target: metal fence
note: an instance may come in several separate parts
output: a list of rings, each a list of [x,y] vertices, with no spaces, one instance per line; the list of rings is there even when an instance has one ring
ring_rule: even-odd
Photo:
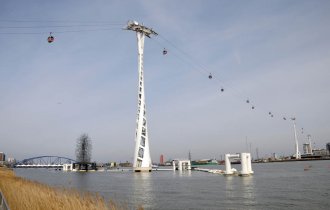
[[[0,210],[10,210],[10,209],[4,197],[4,196],[0,190]]]

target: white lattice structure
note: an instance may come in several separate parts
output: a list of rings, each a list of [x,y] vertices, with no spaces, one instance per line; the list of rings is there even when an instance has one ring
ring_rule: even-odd
[[[301,156],[299,150],[298,141],[296,129],[296,124],[295,122],[296,118],[294,117],[290,119],[293,121],[294,132],[295,144],[295,159],[301,159]]]
[[[148,171],[150,172],[152,168],[152,163],[150,155],[149,143],[147,127],[146,109],[145,98],[144,82],[143,63],[143,58],[144,44],[145,36],[150,37],[150,35],[157,35],[157,33],[150,29],[140,24],[135,21],[129,21],[126,29],[129,30],[135,31],[137,36],[138,50],[138,74],[139,78],[138,89],[138,106],[136,124],[135,146],[135,150],[133,164],[133,170],[136,172]]]

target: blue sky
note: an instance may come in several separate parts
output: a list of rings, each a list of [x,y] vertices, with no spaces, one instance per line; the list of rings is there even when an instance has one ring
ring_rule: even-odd
[[[133,156],[137,99],[137,47],[135,33],[122,30],[128,20],[136,20],[157,31],[160,35],[146,40],[144,62],[147,112],[151,154],[154,162],[158,162],[160,154],[164,154],[165,158],[187,158],[190,149],[193,159],[206,158],[220,158],[221,154],[246,151],[246,139],[254,155],[257,147],[261,157],[273,154],[288,155],[295,153],[292,121],[284,121],[282,117],[296,117],[301,152],[307,134],[311,134],[315,147],[324,148],[329,141],[330,120],[329,116],[330,41],[330,1],[274,1],[81,1],[21,1],[0,1],[0,151],[4,151],[7,155],[19,159],[42,155],[54,155],[74,157],[76,139],[83,133],[88,133],[92,140],[93,148],[93,159],[97,161],[131,161]],[[45,40],[52,30],[56,42],[50,44]],[[161,50],[168,49],[168,54],[164,57]],[[269,110],[275,115],[272,119],[268,114]],[[207,79],[210,72],[213,76],[212,80]],[[251,109],[252,103],[256,109]]]

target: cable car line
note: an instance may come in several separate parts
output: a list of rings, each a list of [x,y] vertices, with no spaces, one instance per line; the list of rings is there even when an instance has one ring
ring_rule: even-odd
[[[158,37],[159,37],[167,43],[171,45],[175,49],[186,57],[187,58],[183,60],[188,60],[191,65],[196,67],[197,70],[204,74],[207,74],[209,79],[213,79],[213,80],[218,82],[221,86],[223,85],[231,88],[228,88],[232,93],[234,95],[238,98],[241,98],[242,95],[246,95],[246,94],[234,87],[236,86],[232,84],[229,84],[228,80],[226,83],[225,81],[218,79],[220,78],[213,75],[215,74],[212,74],[212,78],[210,78],[209,73],[210,72],[208,68],[207,68],[203,65],[197,62],[196,63],[196,59],[178,47],[173,43],[167,39],[161,34],[158,34],[157,38]]]
[[[119,22],[101,21],[91,21],[73,20],[12,20],[0,19],[0,22],[9,23],[79,23],[90,24],[94,23],[103,24],[116,25],[121,26],[125,24],[125,21]]]
[[[207,74],[209,79],[213,79],[211,80],[217,81],[221,84],[226,84],[227,82],[222,81],[217,77],[210,73],[209,69],[208,69],[199,63],[196,63],[196,59],[195,59],[187,53],[182,50],[163,36],[161,34],[157,34],[159,35],[158,37],[162,38],[164,41],[168,43],[179,52],[184,55],[188,58],[190,66],[191,65],[196,66],[198,67],[194,69],[200,70],[198,71],[202,72],[200,73]],[[235,86],[231,85],[226,85],[227,87],[231,86],[231,90],[234,95],[237,94],[236,96],[240,98],[241,98],[242,95],[246,95],[244,94],[239,94],[242,93],[241,91],[236,89]],[[251,101],[250,98],[246,98],[248,99],[245,101],[249,105]],[[251,107],[252,110],[255,110],[257,106],[253,105]],[[274,118],[274,114],[272,113],[271,112],[270,117]],[[258,110],[263,111],[261,112],[266,111],[259,107]],[[284,116],[283,119],[284,120],[288,119]],[[186,59],[182,59],[183,61],[188,60]],[[221,92],[222,91],[225,89],[221,88]],[[173,50],[172,53],[174,52]]]
[[[195,59],[187,53],[182,50],[163,36],[160,33],[159,36],[160,37],[166,42],[183,55],[184,55],[185,59],[180,58],[185,62],[188,60],[190,65],[197,67],[196,69],[200,71],[201,73],[206,74],[207,74],[209,79],[211,80],[218,81],[222,87],[221,83],[222,84],[224,84],[227,82],[222,81],[217,77],[214,76],[214,74],[210,73],[209,69],[205,68],[204,66],[199,63],[196,63],[196,59]],[[236,93],[239,98],[241,98],[242,95],[246,95],[244,94],[239,94],[242,93],[242,92],[236,89],[235,86],[231,85],[225,85],[227,86],[231,86],[231,88],[230,88],[233,93]],[[249,104],[251,103],[250,97],[243,101]],[[269,112],[269,116],[272,118],[275,118],[275,115],[271,112]],[[256,106],[254,105],[253,105],[249,107],[253,110],[256,110]],[[259,107],[258,110],[261,111],[266,111]],[[282,120],[286,120],[287,119],[284,115],[282,119]],[[223,86],[222,88],[221,86],[221,92],[225,91],[224,90]],[[175,51],[171,51],[172,53]],[[168,48],[163,48],[166,49]]]
[[[172,46],[182,54],[189,58],[190,64],[191,65],[199,67],[200,68],[195,68],[198,70],[202,73],[205,74],[209,74],[209,77],[207,78],[220,82],[218,83],[226,84],[226,82],[225,81],[221,81],[218,77],[214,77],[214,74],[208,73],[210,72],[208,68],[205,67],[199,63],[196,63],[196,59],[195,59],[192,57],[190,55],[179,48],[178,47],[163,36],[160,33],[158,37],[160,37],[161,38]],[[246,95],[244,94],[239,94],[242,93],[239,89],[238,91],[235,87],[236,86],[231,85],[231,89],[231,90],[233,93],[238,93],[237,95],[240,99],[242,95]],[[247,99],[245,102],[248,104],[250,104],[250,98],[247,98]],[[252,110],[255,110],[257,106],[253,105],[251,107]],[[286,121],[288,119],[284,116],[283,116],[282,120]],[[274,118],[274,115],[271,111],[270,117]],[[258,108],[258,110],[264,111],[266,111],[261,109],[263,108]],[[221,88],[221,92],[222,91],[225,89]],[[230,86],[230,85],[226,85],[226,86]],[[211,74],[211,79],[210,77]],[[236,92],[234,91],[236,90]]]
[[[68,25],[62,23],[73,23],[72,21],[47,21],[11,20],[0,20],[0,24],[3,23],[42,23],[42,25],[18,26],[0,26],[0,29],[14,30],[15,31],[3,32],[0,31],[0,34],[20,35],[24,35],[43,34],[50,33],[47,39],[48,43],[54,42],[55,38],[52,34],[69,33],[91,32],[94,31],[105,31],[122,29],[123,28],[114,26],[125,25],[120,23],[100,22],[92,22],[76,21],[75,23],[86,23],[84,24],[74,24]],[[227,80],[227,82],[220,80],[220,78],[215,76],[210,70],[203,65],[197,62],[197,60],[189,54],[182,50],[170,41],[160,34],[158,34],[161,39],[173,47],[173,49],[170,54],[172,54],[177,58],[183,62],[188,64],[194,68],[191,69],[197,70],[204,75],[207,75],[209,80],[217,81],[220,85],[220,91],[224,93],[224,89],[223,85],[229,89],[233,94],[240,98],[243,95],[241,90],[236,89],[234,85],[229,85]],[[57,28],[71,28],[74,30],[52,30],[52,32],[43,32],[17,31],[24,29],[41,29],[46,28],[52,29]],[[163,46],[157,39],[151,38],[163,47],[162,54],[164,55],[168,55],[168,48]],[[251,104],[249,96],[246,100],[242,100],[247,104]],[[253,100],[253,105],[250,105],[251,109],[255,111],[255,104]],[[273,118],[274,116],[273,112],[268,112],[269,116]],[[284,116],[282,118],[285,122],[288,117]],[[45,23],[54,23],[54,25],[50,24],[45,25]],[[99,23],[97,24],[91,24],[93,23]],[[259,107],[258,110],[262,110]]]
[[[84,27],[97,27],[114,26],[111,24],[99,24],[95,25],[50,25],[34,26],[0,26],[0,29],[26,29],[43,28],[67,28]]]
[[[194,63],[189,60],[188,59],[184,57],[183,58],[181,54],[180,54],[174,50],[172,50],[170,54],[171,55],[173,55],[184,64],[188,64],[193,69],[198,71],[202,74],[205,74],[205,72],[199,68],[196,67],[196,65],[194,65]],[[166,49],[167,53],[168,52],[168,48],[165,48],[163,44],[158,40],[153,38],[152,36],[151,40],[155,41],[158,45],[165,49]],[[177,50],[178,51],[180,52],[181,51]]]
[[[233,85],[229,85],[228,82],[225,82],[216,77],[211,73],[210,73],[208,69],[196,61],[196,59],[191,56],[187,53],[182,50],[173,43],[160,34],[158,34],[159,37],[167,43],[171,45],[175,49],[186,57],[186,59],[181,59],[185,61],[189,60],[188,61],[188,63],[193,66],[203,74],[207,74],[209,79],[211,79],[217,81],[222,86],[223,83],[225,85],[223,86],[231,87],[230,89],[233,93],[235,95],[239,98],[241,98],[241,91],[238,91]],[[163,45],[158,42],[158,40],[154,40],[157,41],[162,47]],[[222,93],[224,90],[224,88],[222,88]]]
[[[91,29],[72,30],[56,31],[51,31],[54,33],[58,33],[56,34],[63,33],[73,33],[86,32],[103,31],[117,30],[121,28],[115,27],[117,28],[107,28]],[[5,34],[12,35],[26,35],[41,34],[45,34],[50,32],[42,31],[44,32],[0,32],[0,34],[2,34],[7,35]]]

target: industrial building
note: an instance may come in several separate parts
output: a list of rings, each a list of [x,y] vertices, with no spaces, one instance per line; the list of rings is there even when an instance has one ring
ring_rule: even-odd
[[[0,152],[0,165],[3,165],[5,161],[5,154],[2,152]]]

